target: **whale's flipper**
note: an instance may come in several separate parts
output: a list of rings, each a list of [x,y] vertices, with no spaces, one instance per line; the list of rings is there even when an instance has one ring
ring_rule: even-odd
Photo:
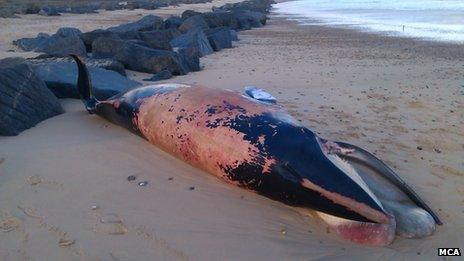
[[[397,234],[402,236],[411,238],[422,237],[432,234],[435,229],[435,224],[442,225],[440,218],[418,195],[405,181],[383,162],[373,155],[361,148],[347,143],[327,141],[328,145],[332,150],[331,152],[337,155],[351,165],[359,174],[382,203],[382,205],[394,215],[397,222]]]
[[[95,107],[98,102],[93,93],[93,90],[89,73],[85,64],[77,55],[71,54],[69,55],[74,59],[77,64],[78,68],[78,75],[77,86],[78,92],[81,98],[84,103],[86,108],[89,113],[93,114],[95,110]]]
[[[276,104],[276,98],[269,93],[259,88],[252,86],[246,86],[244,90],[244,95],[248,97],[252,98],[263,103],[272,104]]]

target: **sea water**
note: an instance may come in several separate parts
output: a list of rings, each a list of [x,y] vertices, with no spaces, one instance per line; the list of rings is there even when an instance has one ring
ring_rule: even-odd
[[[464,43],[464,0],[298,0],[294,1],[285,2],[274,5],[275,9],[278,13],[289,15],[294,19],[304,24],[321,24],[333,26],[351,27],[366,31],[383,33],[388,35],[412,37],[434,40],[451,42]]]

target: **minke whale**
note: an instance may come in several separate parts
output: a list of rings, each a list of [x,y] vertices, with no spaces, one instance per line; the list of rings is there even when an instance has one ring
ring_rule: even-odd
[[[78,67],[78,90],[88,112],[98,115],[139,135],[166,152],[231,184],[256,192],[261,195],[301,209],[311,210],[342,238],[357,243],[378,246],[391,244],[396,235],[409,238],[419,238],[431,235],[442,222],[434,212],[400,177],[381,161],[367,151],[350,144],[324,139],[302,125],[277,104],[272,96],[256,88],[248,88],[244,94],[227,90],[179,84],[158,84],[133,89],[104,100],[97,100],[93,94],[91,82],[86,66],[78,57],[73,55]]]

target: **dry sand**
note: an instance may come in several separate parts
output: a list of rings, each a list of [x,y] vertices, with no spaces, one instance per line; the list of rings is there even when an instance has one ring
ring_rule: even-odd
[[[302,215],[295,209],[227,184],[168,155],[136,136],[95,116],[88,115],[78,100],[62,100],[67,113],[45,121],[16,137],[0,137],[0,260],[82,260],[239,259],[306,260],[323,259],[385,259],[414,260],[437,259],[437,247],[463,247],[464,221],[464,98],[464,61],[463,46],[450,45],[379,36],[346,30],[314,26],[299,26],[273,15],[267,27],[239,33],[241,40],[232,48],[201,58],[204,70],[168,81],[240,90],[246,85],[255,85],[270,91],[291,114],[324,137],[350,142],[374,152],[400,173],[439,214],[445,223],[432,237],[417,240],[397,239],[390,247],[378,248],[355,245],[341,240],[311,218]],[[43,31],[53,32],[60,26],[69,25],[88,30],[137,19],[137,15],[146,11],[105,12],[99,15],[68,15],[58,18],[42,18],[44,23],[34,22],[33,16],[17,19],[1,19],[0,48],[6,48],[11,40]],[[138,187],[138,181],[148,181],[148,187]],[[130,174],[138,177],[133,183],[126,180]],[[183,9],[173,9],[168,12],[179,12]],[[9,56],[18,54],[2,52]]]

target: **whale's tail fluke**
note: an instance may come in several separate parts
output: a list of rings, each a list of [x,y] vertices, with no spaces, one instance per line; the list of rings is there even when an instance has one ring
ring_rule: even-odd
[[[77,64],[78,68],[78,75],[77,86],[78,92],[82,100],[83,101],[88,112],[92,114],[95,110],[95,106],[98,101],[93,94],[91,81],[89,73],[85,64],[77,55],[71,54],[69,55],[74,59]]]

